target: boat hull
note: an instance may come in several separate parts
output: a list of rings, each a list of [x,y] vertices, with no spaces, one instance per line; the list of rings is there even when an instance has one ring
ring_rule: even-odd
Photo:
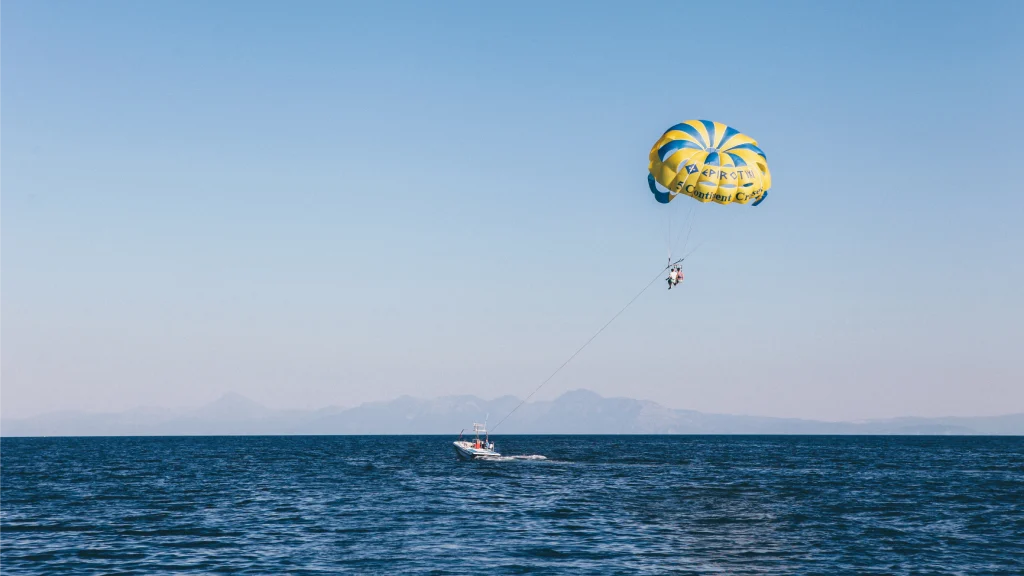
[[[467,460],[471,460],[492,457],[499,457],[500,453],[484,448],[476,448],[473,443],[462,441],[457,441],[453,443],[457,455],[460,459]]]

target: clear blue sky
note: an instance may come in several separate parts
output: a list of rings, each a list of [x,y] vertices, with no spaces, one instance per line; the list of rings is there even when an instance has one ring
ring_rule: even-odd
[[[645,186],[648,149],[669,125],[691,118],[720,120],[756,138],[769,156],[775,187],[762,206],[698,206],[683,290],[656,285],[539,395],[542,399],[579,387],[706,411],[836,419],[915,415],[977,415],[1024,411],[1023,226],[1024,2],[503,3],[265,2],[22,2],[2,3],[2,411],[9,417],[60,409],[107,410],[201,404],[231,389],[278,408],[348,405],[407,394],[525,395],[641,288],[665,262],[666,217]],[[673,203],[679,225],[694,201]]]

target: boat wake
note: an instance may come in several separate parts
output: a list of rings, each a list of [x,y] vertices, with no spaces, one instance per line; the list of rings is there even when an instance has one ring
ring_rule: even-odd
[[[547,460],[547,457],[540,455],[513,455],[511,456],[486,456],[475,458],[478,460],[494,461],[498,462],[509,461],[538,461]]]

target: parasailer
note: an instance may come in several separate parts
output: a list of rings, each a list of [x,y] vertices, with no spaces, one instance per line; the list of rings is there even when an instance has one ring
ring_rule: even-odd
[[[733,203],[758,205],[766,198],[771,185],[771,176],[765,154],[754,139],[722,123],[705,120],[688,120],[671,127],[658,139],[650,150],[648,182],[650,190],[657,202],[667,205],[680,196],[687,196],[703,203],[713,202],[724,205]],[[669,290],[684,279],[680,264],[686,257],[672,262],[672,234],[670,225],[669,236],[669,275],[666,279]]]
[[[668,289],[671,290],[673,286],[678,285],[683,279],[683,274],[680,266],[673,266],[671,270],[667,279],[668,285]]]

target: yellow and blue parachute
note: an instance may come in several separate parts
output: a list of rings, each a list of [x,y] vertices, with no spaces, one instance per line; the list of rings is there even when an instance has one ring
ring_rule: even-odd
[[[754,139],[722,123],[704,120],[687,120],[668,129],[650,150],[648,185],[658,202],[667,204],[681,194],[702,202],[733,203],[759,205],[766,197],[772,181],[766,157]]]

